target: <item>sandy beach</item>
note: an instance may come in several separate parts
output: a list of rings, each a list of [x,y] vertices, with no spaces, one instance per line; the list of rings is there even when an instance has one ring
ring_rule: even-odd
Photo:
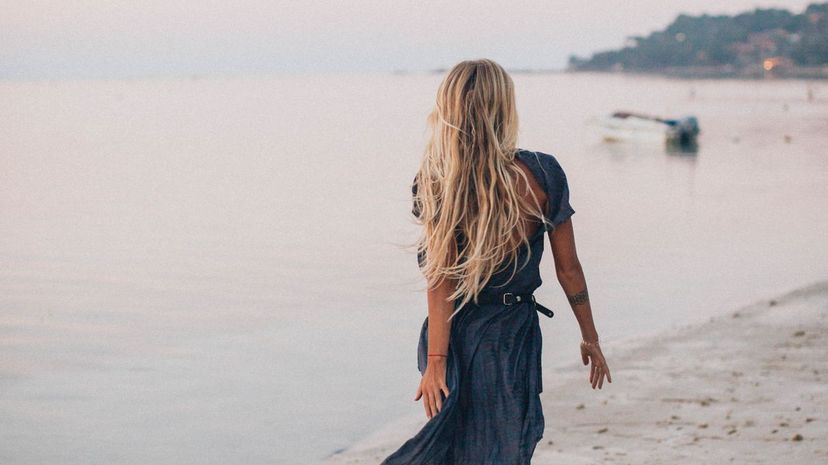
[[[542,398],[546,423],[545,436],[538,444],[532,464],[738,464],[828,464],[828,393],[824,382],[828,367],[828,280],[740,308],[697,325],[680,327],[645,340],[603,348],[612,369],[613,383],[593,391],[587,382],[588,369],[577,363],[545,374]],[[424,415],[401,418],[324,461],[322,465],[377,464],[425,423]],[[577,347],[570,356],[577,361]]]

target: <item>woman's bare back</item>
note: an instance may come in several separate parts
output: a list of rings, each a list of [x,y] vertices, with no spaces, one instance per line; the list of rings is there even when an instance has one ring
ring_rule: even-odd
[[[545,213],[547,210],[544,206],[548,203],[548,198],[544,186],[536,179],[534,174],[525,162],[516,157],[515,160],[516,165],[525,173],[530,184],[528,189],[523,179],[519,177],[516,185],[519,194],[523,196],[530,204],[536,202],[530,193],[533,193],[539,203],[538,208]],[[524,218],[524,226],[528,238],[534,237],[538,230],[543,225],[535,218]],[[516,239],[520,239],[516,231]]]

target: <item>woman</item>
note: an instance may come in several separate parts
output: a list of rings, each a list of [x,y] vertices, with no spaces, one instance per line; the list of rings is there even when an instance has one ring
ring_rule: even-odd
[[[428,284],[428,315],[422,326],[418,350],[418,368],[423,375],[414,400],[422,399],[428,421],[421,430],[383,461],[381,465],[450,464],[501,465],[528,464],[544,431],[544,420],[539,395],[542,390],[540,312],[552,317],[552,312],[535,301],[533,293],[541,284],[539,269],[545,233],[549,236],[557,276],[580,326],[582,338],[580,347],[583,364],[591,364],[589,381],[593,389],[602,387],[604,378],[611,382],[610,372],[599,346],[584,275],[576,254],[567,179],[555,156],[516,148],[518,125],[512,79],[499,65],[489,59],[460,62],[449,71],[439,87],[435,108],[428,119],[433,132],[412,187],[414,206],[412,211],[424,228],[418,242],[418,262]]]

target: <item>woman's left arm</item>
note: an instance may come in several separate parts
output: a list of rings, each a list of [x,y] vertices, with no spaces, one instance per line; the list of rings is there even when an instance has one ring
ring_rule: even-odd
[[[580,349],[583,363],[587,365],[591,362],[589,381],[593,388],[601,389],[605,376],[608,382],[612,382],[609,368],[598,342],[598,335],[593,319],[592,310],[583,269],[577,255],[572,218],[565,221],[549,232],[549,237],[554,260],[557,278],[569,301],[571,307],[580,327],[582,338]]]

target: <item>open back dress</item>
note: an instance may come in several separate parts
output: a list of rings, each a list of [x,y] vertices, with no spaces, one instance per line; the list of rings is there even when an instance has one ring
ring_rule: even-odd
[[[538,314],[531,301],[508,305],[501,303],[469,303],[453,317],[447,354],[446,383],[450,394],[443,401],[442,409],[428,420],[418,433],[380,463],[382,465],[529,465],[537,443],[542,438],[545,424],[539,395],[542,391],[541,353],[542,339]],[[522,245],[518,257],[518,271],[509,279],[513,270],[511,264],[493,276],[481,292],[479,302],[489,302],[504,293],[532,293],[542,284],[539,267],[543,250],[545,233],[568,219],[574,212],[569,202],[569,190],[565,173],[553,155],[519,149],[515,156],[524,162],[547,194],[546,216],[548,221],[538,227],[529,240],[529,247]],[[421,329],[417,352],[418,370],[424,375],[427,366],[428,334],[428,316]],[[530,249],[531,253],[528,263],[520,269]],[[416,193],[416,184],[411,190]]]

